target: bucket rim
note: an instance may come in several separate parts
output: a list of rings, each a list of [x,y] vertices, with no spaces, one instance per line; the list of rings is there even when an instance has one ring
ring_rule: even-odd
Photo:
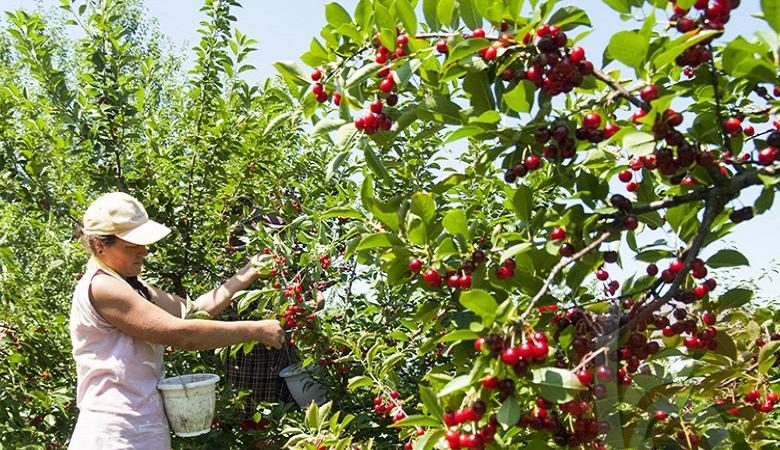
[[[216,384],[220,379],[219,375],[211,373],[195,373],[191,374],[177,375],[164,378],[158,381],[157,386],[158,390],[180,390],[184,387],[188,388],[192,388]],[[205,376],[207,378],[196,381],[188,381],[189,377],[196,377],[194,376],[201,377]]]

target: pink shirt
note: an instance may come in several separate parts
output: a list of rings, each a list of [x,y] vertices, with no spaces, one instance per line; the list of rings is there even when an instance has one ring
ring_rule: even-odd
[[[122,279],[93,258],[87,265],[87,271],[78,283],[73,296],[70,318],[70,331],[77,370],[77,405],[80,411],[79,418],[68,448],[81,450],[118,449],[169,450],[171,446],[169,428],[161,396],[156,387],[158,380],[164,376],[163,356],[164,346],[149,343],[128,336],[101,317],[89,299],[90,283],[100,268],[108,275]],[[138,301],[147,301],[139,297]]]

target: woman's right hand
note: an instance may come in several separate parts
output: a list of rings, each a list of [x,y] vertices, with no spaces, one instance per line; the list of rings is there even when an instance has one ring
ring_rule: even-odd
[[[286,335],[278,320],[261,320],[259,321],[252,321],[254,339],[265,345],[278,349],[284,345],[286,340]]]

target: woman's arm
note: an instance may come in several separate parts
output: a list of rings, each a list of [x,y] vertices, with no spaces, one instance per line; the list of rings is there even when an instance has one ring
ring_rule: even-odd
[[[214,318],[227,308],[236,292],[245,289],[261,276],[255,267],[254,257],[244,267],[218,287],[200,296],[193,303],[196,309],[207,313]],[[186,300],[174,294],[168,293],[152,285],[147,285],[150,290],[152,302],[176,317],[183,318],[186,312]]]
[[[278,321],[274,320],[226,322],[203,320],[185,320],[174,316],[144,299],[123,281],[109,276],[98,275],[93,280],[90,300],[100,315],[111,324],[128,335],[155,344],[168,345],[187,350],[203,350],[223,347],[247,341],[258,341],[265,345],[279,348],[284,344],[285,335]]]

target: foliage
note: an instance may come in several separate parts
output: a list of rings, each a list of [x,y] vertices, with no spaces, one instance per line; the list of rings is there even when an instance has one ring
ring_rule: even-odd
[[[250,424],[238,416],[242,394],[223,390],[215,430],[200,438],[175,441],[175,448],[242,448],[253,445],[306,449],[378,448],[776,448],[777,315],[773,309],[754,303],[750,284],[725,282],[730,267],[748,264],[750,255],[712,246],[744,221],[773,211],[780,132],[769,124],[779,107],[777,9],[772,2],[761,2],[767,27],[751,38],[722,39],[733,2],[605,0],[628,29],[615,32],[604,51],[605,68],[595,68],[577,42],[593,23],[586,10],[554,1],[426,0],[360,0],[351,14],[335,2],[325,5],[326,25],[300,60],[314,68],[309,73],[289,60],[276,63],[283,82],[251,86],[240,77],[255,42],[232,27],[234,1],[206,0],[196,64],[188,74],[143,19],[136,1],[62,2],[71,23],[85,35],[71,48],[57,23],[34,13],[11,12],[7,33],[0,37],[2,202],[0,254],[4,323],[0,440],[20,448],[62,447],[75,420],[73,371],[65,352],[68,297],[84,258],[68,238],[73,219],[98,192],[121,188],[139,197],[153,216],[175,228],[175,235],[157,248],[147,267],[157,283],[184,295],[211,287],[250,254],[263,249],[274,261],[270,283],[236,297],[236,314],[256,317],[278,312],[318,382],[326,386],[330,402],[295,412],[289,405],[262,405]],[[173,355],[176,370],[219,370],[214,354]],[[752,185],[763,189],[753,206],[742,206],[740,195]],[[648,265],[646,272],[617,276],[634,260]],[[319,304],[318,291],[327,291],[326,305]]]

